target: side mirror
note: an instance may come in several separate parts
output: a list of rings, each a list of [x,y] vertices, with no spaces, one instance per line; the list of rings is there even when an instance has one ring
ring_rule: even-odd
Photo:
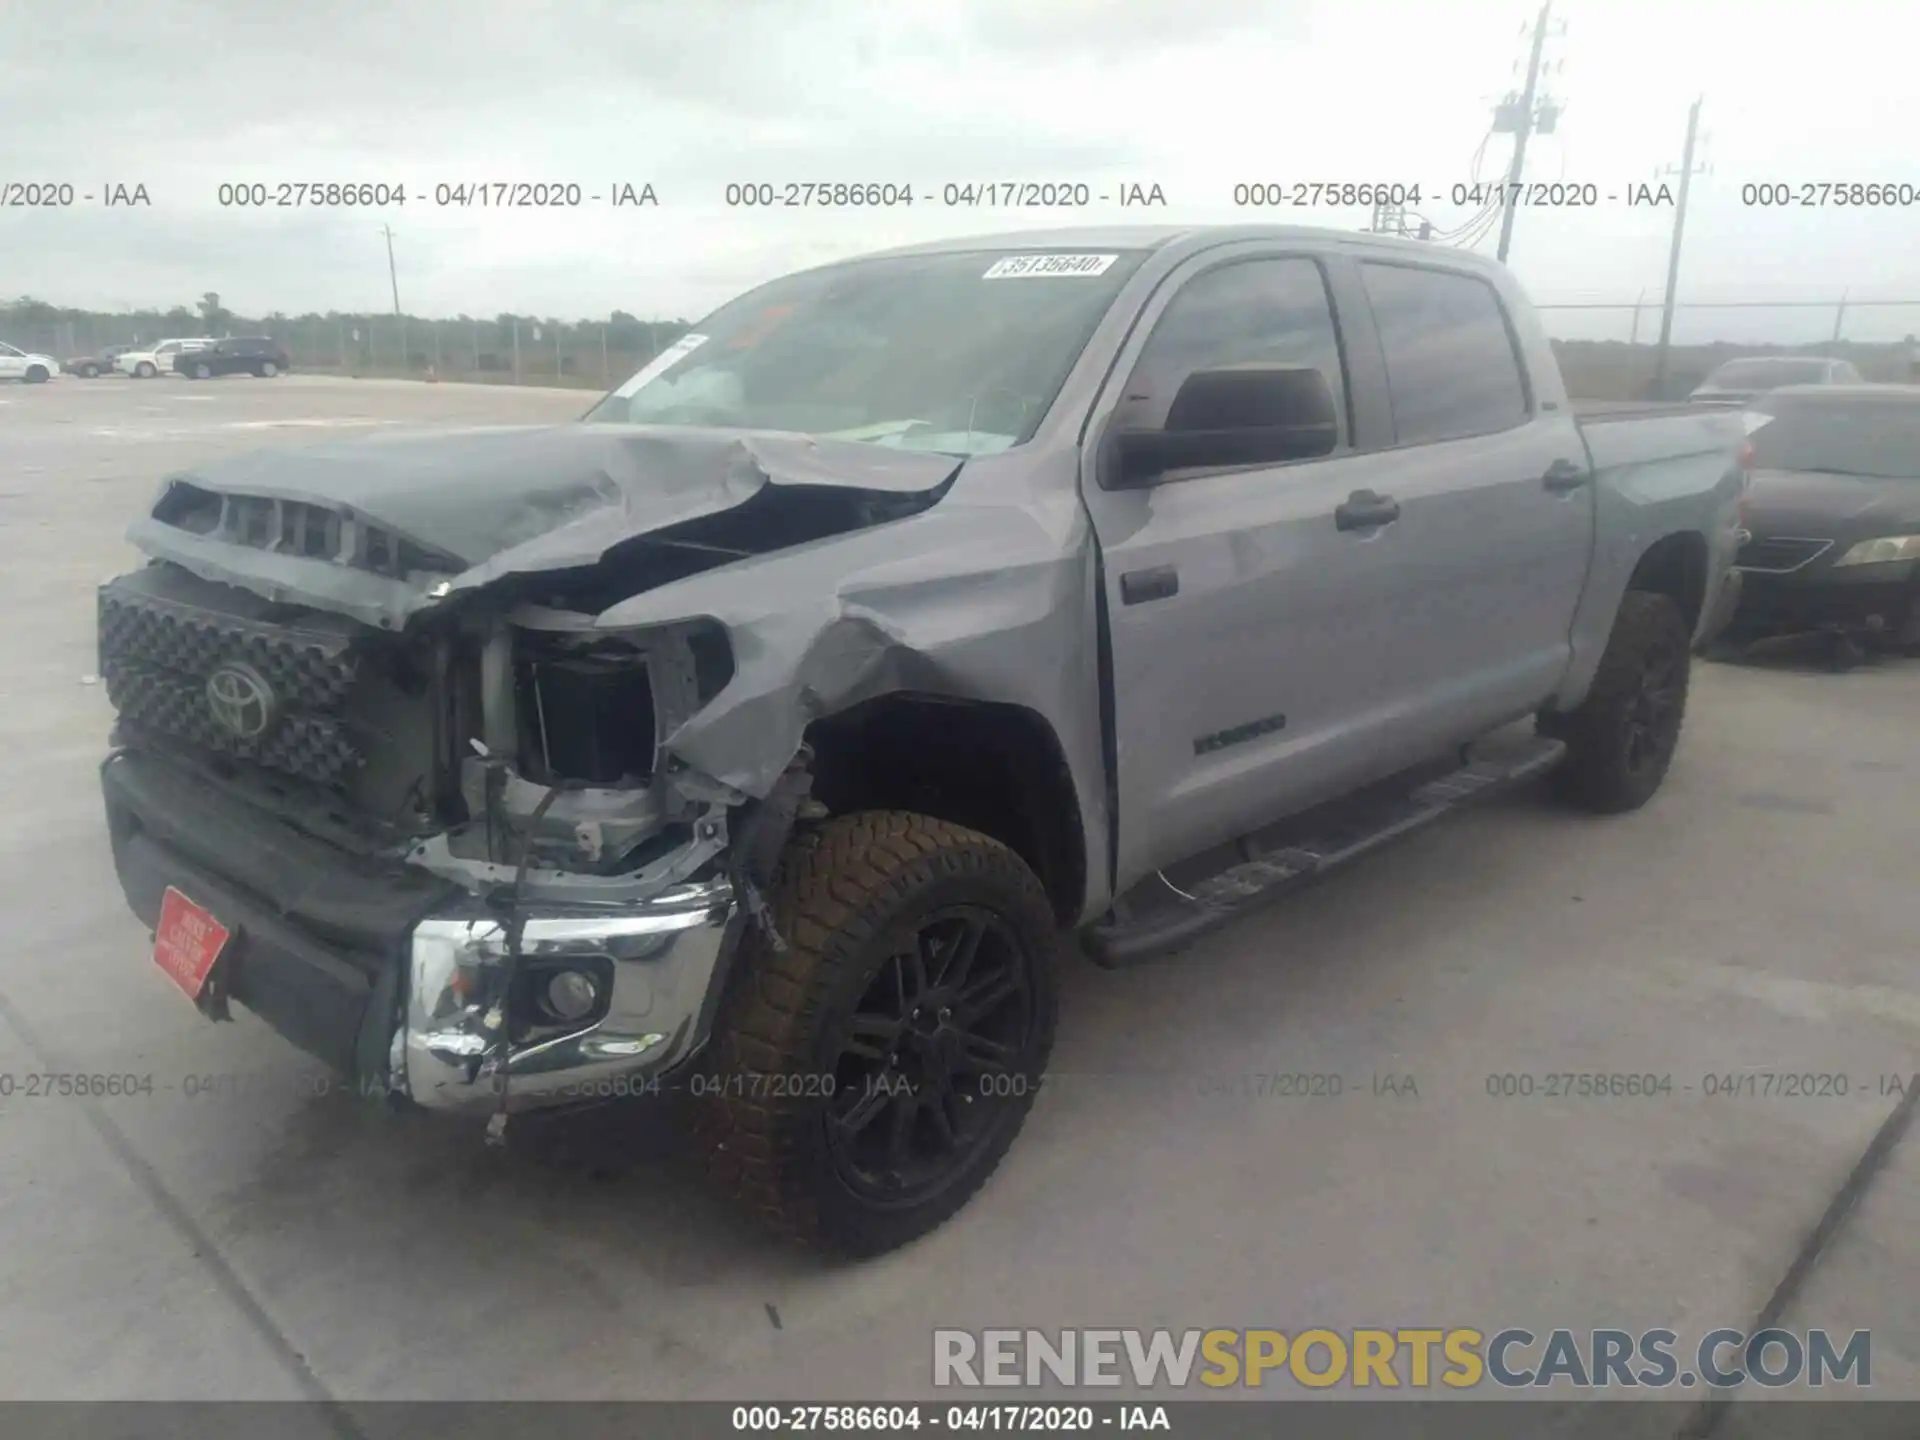
[[[1254,363],[1194,371],[1180,386],[1160,428],[1123,427],[1111,432],[1102,470],[1102,487],[1115,490],[1149,487],[1171,470],[1274,464],[1329,455],[1338,442],[1337,404],[1325,375],[1313,367]]]

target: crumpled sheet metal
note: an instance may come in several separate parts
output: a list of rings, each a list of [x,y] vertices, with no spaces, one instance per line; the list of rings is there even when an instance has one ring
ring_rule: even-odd
[[[1084,515],[1070,495],[1062,505],[966,503],[964,484],[938,506],[901,521],[696,575],[623,601],[599,617],[604,628],[634,628],[706,615],[726,626],[734,651],[735,677],[717,697],[664,740],[665,749],[697,771],[749,795],[765,796],[794,754],[810,721],[884,694],[900,691],[1024,705],[1050,721],[1077,778],[1099,775],[1093,550]],[[1105,832],[1090,810],[1101,797],[1080,796],[1089,836]]]
[[[160,493],[177,480],[221,493],[295,501],[347,512],[468,565],[458,577],[399,582],[338,563],[234,545],[143,518],[128,529],[129,543],[208,578],[317,605],[386,629],[399,630],[416,614],[505,577],[590,566],[621,542],[743,505],[767,485],[834,487],[909,495],[938,488],[959,468],[954,458],[806,436],[579,424],[400,433],[237,455],[169,476]]]

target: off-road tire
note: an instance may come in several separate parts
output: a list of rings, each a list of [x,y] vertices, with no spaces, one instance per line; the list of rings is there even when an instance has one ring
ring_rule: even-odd
[[[1057,1018],[1057,930],[1052,908],[1037,877],[1011,849],[986,835],[920,814],[869,810],[841,816],[796,833],[785,851],[767,894],[774,928],[788,948],[779,952],[757,926],[746,931],[712,1035],[689,1086],[692,1135],[711,1178],[758,1219],[803,1244],[852,1257],[874,1256],[912,1241],[944,1223],[982,1187],[1015,1139],[1041,1085]],[[1025,955],[1031,1005],[1017,1094],[998,1100],[993,1125],[937,1191],[909,1205],[885,1205],[861,1194],[842,1177],[828,1139],[828,1098],[806,1080],[834,1072],[853,1012],[890,960],[893,940],[923,918],[955,905],[992,913]]]
[[[1578,708],[1563,715],[1542,716],[1539,733],[1564,740],[1570,753],[1552,774],[1551,787],[1565,800],[1595,813],[1622,813],[1640,808],[1657,792],[1670,767],[1683,724],[1691,665],[1691,636],[1683,615],[1671,597],[1651,592],[1630,590],[1624,595],[1611,634],[1587,697]],[[1637,707],[1647,692],[1645,680],[1651,662],[1674,666],[1672,714],[1663,718],[1661,742],[1653,753],[1637,765],[1631,759]]]

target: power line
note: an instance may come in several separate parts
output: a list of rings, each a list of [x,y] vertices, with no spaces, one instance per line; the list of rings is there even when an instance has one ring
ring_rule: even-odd
[[[1539,91],[1538,83],[1541,72],[1544,46],[1549,33],[1551,0],[1542,6],[1532,30],[1532,41],[1523,90],[1518,97],[1510,95],[1495,108],[1494,129],[1498,133],[1514,133],[1515,142],[1507,179],[1497,256],[1502,263],[1507,259],[1517,207],[1515,203],[1522,177],[1528,141],[1534,133],[1551,133],[1556,128],[1560,107]],[[1553,34],[1564,33],[1564,26]]]

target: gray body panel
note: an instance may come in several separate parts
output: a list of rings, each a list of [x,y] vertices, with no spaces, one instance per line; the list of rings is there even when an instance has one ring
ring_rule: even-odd
[[[268,551],[244,551],[146,520],[132,532],[140,547],[216,578],[397,628],[507,576],[592,563],[621,542],[749,501],[765,484],[844,485],[885,493],[947,491],[920,513],[720,565],[615,602],[590,623],[614,631],[711,616],[727,628],[736,661],[732,681],[664,740],[665,752],[732,793],[766,796],[813,719],[893,691],[1020,706],[1048,723],[1070,770],[1089,856],[1080,919],[1096,919],[1127,884],[1186,854],[1367,782],[1546,705],[1576,705],[1590,682],[1631,570],[1651,542],[1683,531],[1706,538],[1716,587],[1736,535],[1738,417],[1686,412],[1617,419],[1582,430],[1533,313],[1505,270],[1475,257],[1412,242],[1280,226],[1203,230],[1107,228],[940,242],[910,249],[1152,250],[1115,297],[1030,440],[997,454],[958,461],[800,437],[601,426],[597,436],[448,437],[444,457],[515,454],[526,468],[480,486],[486,505],[449,513],[438,482],[390,490],[366,469],[366,441],[328,447],[274,478],[274,461],[203,482],[353,506],[473,567],[426,590]],[[1108,494],[1096,484],[1093,461],[1131,363],[1161,306],[1190,275],[1226,256],[1315,255],[1336,273],[1359,255],[1459,269],[1488,281],[1501,298],[1532,388],[1525,422],[1496,434],[1404,447],[1393,444],[1372,323],[1349,289],[1341,299],[1357,448],[1332,458]],[[1362,487],[1396,496],[1403,518],[1369,535],[1335,530],[1332,508]],[[1165,604],[1123,606],[1116,590],[1123,571],[1177,563],[1182,589]],[[1199,739],[1284,714],[1275,732],[1200,753]],[[1590,472],[1587,484],[1552,492],[1540,479],[1556,460]],[[384,451],[448,473],[425,439]],[[1111,679],[1102,685],[1102,643],[1110,644]]]

